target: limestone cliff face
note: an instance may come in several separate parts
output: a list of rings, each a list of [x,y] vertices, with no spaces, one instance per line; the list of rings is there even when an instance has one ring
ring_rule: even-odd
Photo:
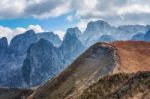
[[[150,41],[150,29],[149,29],[144,36],[145,41]]]
[[[78,28],[70,28],[68,29],[63,41],[61,47],[60,45],[59,49],[62,53],[62,57],[65,61],[66,66],[67,66],[81,54],[85,48],[84,46],[79,40],[77,36],[78,36],[80,31],[79,32]]]
[[[63,66],[63,63],[60,57],[61,55],[59,53],[58,49],[52,44],[48,41],[44,39],[40,39],[40,41],[31,45],[28,50],[27,52],[27,56],[25,60],[24,61],[22,69],[22,73],[24,80],[28,87],[33,86],[37,86],[44,83],[46,81],[52,77],[62,69],[63,68],[59,66]]]
[[[7,56],[8,47],[8,43],[7,38],[4,37],[0,39],[0,57],[1,63],[0,64],[1,64],[5,63],[5,59]]]

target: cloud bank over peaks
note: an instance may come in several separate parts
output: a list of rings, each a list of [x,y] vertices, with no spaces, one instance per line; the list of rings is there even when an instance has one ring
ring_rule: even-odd
[[[15,36],[19,34],[23,33],[28,30],[32,30],[30,29],[34,30],[36,33],[43,32],[45,31],[40,27],[42,26],[36,25],[30,25],[26,28],[18,27],[19,28],[12,29],[8,27],[0,26],[0,38],[3,37],[7,37],[8,41],[10,42],[11,39]]]
[[[76,14],[82,21],[86,21],[92,19],[99,19],[104,20],[108,22],[113,25],[117,25],[132,24],[149,24],[150,22],[149,18],[150,16],[150,0],[108,0],[110,1],[104,0],[86,0],[78,1],[80,0],[75,0],[74,3],[75,8],[77,12]]]

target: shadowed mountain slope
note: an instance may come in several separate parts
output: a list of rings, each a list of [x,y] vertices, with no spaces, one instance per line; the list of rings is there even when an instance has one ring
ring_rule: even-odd
[[[43,86],[38,89],[33,97],[33,99],[52,99],[50,98],[57,99],[63,99],[72,96],[72,95],[75,96],[79,95],[80,92],[84,90],[90,85],[94,82],[95,82],[100,78],[105,75],[112,72],[115,67],[115,66],[117,63],[117,58],[116,53],[114,49],[111,45],[103,43],[97,43],[90,48],[73,62],[71,65],[60,74],[48,82]]]

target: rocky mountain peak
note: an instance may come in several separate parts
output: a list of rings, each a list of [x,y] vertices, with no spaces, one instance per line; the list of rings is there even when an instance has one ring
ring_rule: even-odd
[[[8,42],[6,37],[4,37],[0,39],[0,49],[3,48],[7,48],[8,46]]]
[[[144,37],[146,41],[150,41],[150,28],[146,33]]]
[[[30,45],[31,44],[37,42],[37,40],[38,40],[34,31],[33,30],[29,30],[24,33],[16,36],[11,40],[10,45],[9,47],[12,52],[19,53],[24,53]]]
[[[50,42],[54,45],[56,46],[60,46],[62,41],[60,39],[58,36],[59,35],[57,35],[52,32],[42,32],[44,33],[40,33],[36,34],[38,38],[39,39],[44,38],[44,39],[49,41]]]
[[[75,28],[71,28],[67,29],[67,33],[71,34],[69,35],[74,35],[75,34],[78,38],[81,34],[81,32],[78,27],[73,27]]]
[[[62,66],[62,63],[59,57],[59,54],[57,50],[49,41],[44,39],[40,39],[37,43],[30,44],[32,45],[28,48],[27,53],[27,55],[24,61],[22,69],[22,73],[24,81],[28,87],[32,86],[36,86],[43,83],[47,80],[52,77],[57,73],[58,73],[60,68],[59,66]]]
[[[101,32],[99,31],[104,31],[105,28],[111,28],[111,27],[107,22],[100,20],[93,22],[89,22],[87,26],[86,31],[91,32],[98,31]]]

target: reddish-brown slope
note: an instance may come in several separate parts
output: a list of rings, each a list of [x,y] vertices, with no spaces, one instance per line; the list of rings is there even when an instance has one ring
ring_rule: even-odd
[[[130,72],[145,71],[150,71],[150,43],[146,42],[138,41],[121,41],[119,42],[114,42],[113,44],[116,48],[119,51],[117,51],[120,58],[120,64],[118,68],[118,69],[121,73],[122,71],[125,72]]]

